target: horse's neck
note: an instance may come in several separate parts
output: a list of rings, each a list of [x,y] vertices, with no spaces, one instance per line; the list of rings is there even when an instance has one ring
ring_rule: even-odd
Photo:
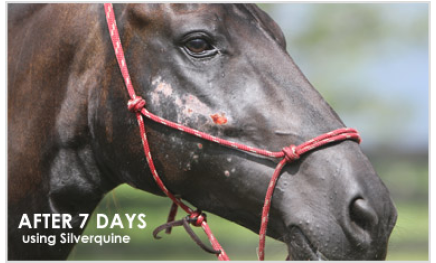
[[[50,229],[35,229],[31,230],[17,229],[17,225],[23,213],[68,213],[73,215],[73,222],[79,224],[81,220],[75,220],[79,213],[91,213],[106,191],[112,188],[114,184],[105,182],[96,160],[91,143],[92,131],[90,124],[96,94],[95,89],[101,81],[101,74],[104,70],[104,57],[96,58],[103,55],[100,47],[102,40],[101,17],[90,14],[94,6],[47,5],[33,10],[28,21],[11,17],[9,21],[9,47],[8,51],[9,69],[8,83],[9,155],[8,187],[9,209],[9,244],[22,243],[19,239],[25,233],[53,234],[57,232]],[[46,245],[39,250],[34,248],[21,251],[15,245],[13,253],[34,253],[61,259],[70,248],[65,249],[64,254],[47,252]],[[83,231],[75,227],[74,232]]]

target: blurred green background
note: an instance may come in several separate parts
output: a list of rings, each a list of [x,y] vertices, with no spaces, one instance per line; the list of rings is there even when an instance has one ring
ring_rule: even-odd
[[[347,126],[358,128],[363,138],[362,148],[372,162],[380,176],[390,190],[400,215],[389,246],[388,260],[428,260],[429,245],[428,226],[428,155],[429,51],[428,46],[429,3],[317,4],[289,4],[260,4],[278,23],[286,36],[288,51],[311,82],[339,114]],[[147,227],[143,230],[137,229],[111,229],[100,230],[89,226],[84,233],[88,235],[113,233],[132,236],[131,244],[102,245],[78,244],[70,255],[69,260],[216,260],[215,256],[206,254],[191,241],[182,228],[175,228],[172,234],[160,240],[154,240],[151,233],[154,228],[165,222],[170,204],[169,200],[122,185],[107,195],[95,212],[107,214],[142,213],[146,214]],[[209,214],[208,221],[214,233],[232,260],[256,260],[257,235],[233,223]],[[266,254],[267,260],[285,260],[286,254],[286,245],[268,238]],[[89,225],[94,226],[95,222],[91,221]]]

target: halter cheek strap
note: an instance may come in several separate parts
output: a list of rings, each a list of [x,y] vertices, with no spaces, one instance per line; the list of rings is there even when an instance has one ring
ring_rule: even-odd
[[[146,103],[144,99],[136,95],[129,74],[114,15],[112,4],[104,4],[105,11],[108,27],[115,53],[130,99],[127,105],[128,110],[135,113],[137,120],[145,156],[154,180],[162,191],[173,201],[173,204],[168,219],[168,223],[157,228],[154,232],[155,238],[161,230],[166,229],[166,233],[170,233],[172,226],[183,226],[198,245],[208,252],[216,254],[219,260],[229,260],[227,255],[212,233],[207,223],[205,214],[191,208],[184,203],[181,199],[174,196],[165,186],[157,172],[153,161],[144,125],[143,116],[155,122],[160,123],[166,126],[198,137],[228,147],[258,155],[281,159],[276,167],[269,184],[267,190],[261,217],[261,224],[259,232],[259,243],[258,256],[259,260],[264,260],[265,239],[272,196],[277,181],[283,168],[287,163],[291,163],[299,159],[301,155],[329,144],[346,140],[352,140],[360,143],[361,139],[359,134],[355,129],[347,128],[338,129],[321,135],[298,146],[292,145],[283,148],[282,151],[274,152],[249,146],[219,138],[162,118],[151,113],[145,108]],[[200,240],[190,229],[189,225],[200,227],[204,230],[213,248],[206,247]],[[178,207],[182,208],[189,215],[182,220],[174,221]]]

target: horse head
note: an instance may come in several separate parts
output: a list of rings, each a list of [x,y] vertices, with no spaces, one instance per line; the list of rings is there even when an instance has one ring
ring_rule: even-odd
[[[340,119],[304,76],[287,53],[283,34],[275,22],[255,5],[133,5],[113,8],[119,15],[118,23],[133,83],[139,94],[145,98],[148,110],[164,118],[222,138],[261,148],[278,150],[290,144],[299,144],[320,134],[345,126]],[[268,235],[285,242],[293,259],[383,259],[386,255],[388,238],[396,220],[396,212],[386,188],[356,142],[346,141],[313,152],[285,168],[277,184],[272,202]],[[212,212],[257,232],[260,224],[260,214],[267,186],[275,164],[266,158],[259,158],[196,138],[154,123],[146,122],[151,148],[163,181],[172,192],[203,210]],[[112,111],[117,120],[110,129],[118,139],[113,141],[115,157],[105,160],[133,186],[158,193],[145,166],[133,116],[128,116],[122,105],[126,100],[126,93],[110,92],[114,97]],[[123,86],[117,68],[113,66],[110,86],[117,90]],[[102,145],[107,145],[107,139],[102,135]]]
[[[278,151],[291,144],[298,145],[319,135],[345,126],[338,116],[304,76],[287,52],[284,36],[277,24],[255,5],[181,4],[121,4],[113,6],[133,85],[137,94],[145,99],[147,110],[161,117],[221,138],[255,147]],[[312,151],[284,168],[275,188],[271,206],[267,235],[286,243],[292,259],[370,260],[386,258],[388,239],[396,221],[396,211],[387,189],[355,141],[343,141]],[[126,109],[128,98],[116,60],[106,25],[102,6],[98,5],[76,13],[85,16],[66,32],[71,34],[69,47],[76,47],[70,61],[76,65],[70,69],[66,94],[76,94],[75,99],[66,95],[59,105],[56,125],[59,141],[74,146],[79,140],[71,138],[72,134],[78,134],[87,138],[82,140],[88,147],[85,153],[77,155],[91,161],[79,163],[102,177],[76,181],[89,192],[94,188],[85,186],[89,184],[105,185],[103,192],[123,182],[152,193],[163,195],[153,179],[144,156],[135,116]],[[225,147],[167,127],[161,124],[145,120],[147,135],[157,170],[169,191],[204,211],[212,212],[258,233],[265,194],[276,163],[269,157],[260,158],[247,153]],[[51,180],[51,206],[61,206],[65,183]],[[81,111],[73,111],[81,105],[88,105]],[[75,121],[85,128],[71,127]]]

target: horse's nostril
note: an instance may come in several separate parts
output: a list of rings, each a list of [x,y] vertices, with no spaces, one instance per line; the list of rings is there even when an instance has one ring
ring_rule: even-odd
[[[351,222],[355,224],[359,227],[367,231],[369,231],[373,226],[377,225],[378,221],[378,217],[375,211],[374,210],[365,199],[359,198],[355,198],[352,202],[349,209]]]

